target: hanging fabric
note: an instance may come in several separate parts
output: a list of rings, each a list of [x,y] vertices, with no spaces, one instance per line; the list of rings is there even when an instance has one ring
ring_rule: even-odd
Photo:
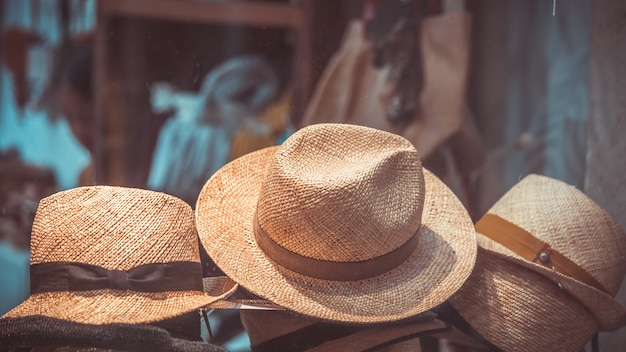
[[[391,35],[384,46],[375,29],[386,26],[377,26],[363,20],[355,20],[349,23],[340,47],[327,66],[305,111],[301,125],[326,122],[352,123],[380,129],[399,134],[410,140],[417,148],[422,158],[426,158],[461,128],[466,107],[465,102],[470,43],[470,16],[465,11],[424,17],[419,15],[428,13],[423,9],[403,19],[398,27],[387,25],[387,34]],[[384,52],[397,48],[408,39],[416,47],[413,53],[407,48],[398,51]],[[413,29],[408,25],[421,18]]]

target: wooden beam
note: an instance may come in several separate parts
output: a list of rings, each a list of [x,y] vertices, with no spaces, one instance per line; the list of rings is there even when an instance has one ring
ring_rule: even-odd
[[[248,2],[197,0],[106,0],[101,2],[100,9],[104,15],[115,16],[138,17],[166,20],[211,23],[236,24],[254,26],[283,27],[300,28],[302,21],[301,11],[298,7],[289,5],[266,2]]]
[[[626,48],[623,44],[626,40],[626,5],[625,1],[601,0],[591,1],[591,40],[589,86],[589,118],[587,124],[586,170],[584,191],[612,216],[621,227],[626,231],[626,164],[623,159],[626,152],[626,103],[623,96],[626,89]],[[600,351],[623,351],[626,344],[626,329],[622,328],[616,331],[600,333]],[[615,297],[617,301],[626,304],[626,282],[624,282]],[[559,1],[556,12],[558,17],[559,6],[571,6]]]
[[[92,67],[93,81],[92,85],[93,99],[93,123],[94,149],[92,157],[92,162],[94,166],[97,184],[105,184],[109,181],[107,164],[105,161],[105,156],[107,152],[105,144],[106,138],[103,131],[105,131],[105,114],[104,110],[105,104],[105,89],[102,85],[106,82],[108,49],[107,42],[107,34],[109,30],[109,21],[98,10],[97,17],[97,25],[95,29],[93,66]]]

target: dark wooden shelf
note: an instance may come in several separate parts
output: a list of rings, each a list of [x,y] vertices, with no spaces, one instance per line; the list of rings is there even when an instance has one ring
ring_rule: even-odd
[[[204,0],[108,0],[99,2],[99,10],[101,14],[131,17],[138,17],[176,21],[186,21],[208,23],[223,23],[255,26],[284,27],[299,28],[302,24],[302,17],[300,9],[295,6],[277,3],[265,2],[218,1]]]

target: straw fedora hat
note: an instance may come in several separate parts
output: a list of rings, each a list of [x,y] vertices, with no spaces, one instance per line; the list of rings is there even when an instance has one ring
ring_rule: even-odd
[[[438,333],[448,330],[447,324],[435,318],[435,314],[425,314],[398,322],[369,325],[349,325],[323,322],[286,311],[250,310],[241,310],[241,321],[249,337],[252,351],[257,352],[284,351],[333,352],[377,350],[375,351],[421,351],[419,337]]]
[[[38,315],[19,318],[8,318],[0,319],[0,344],[2,350],[13,351],[29,351],[33,352],[42,351],[117,351],[150,352],[154,351],[167,352],[226,352],[223,348],[201,341],[194,341],[172,336],[168,330],[157,326],[141,324],[125,324],[117,323],[97,325],[79,323]]]
[[[31,295],[27,300],[5,314],[3,318],[14,318],[38,315],[87,324],[127,323],[133,324],[154,322],[191,312],[228,295],[236,289],[236,284],[229,279],[214,281],[215,285],[209,293],[203,293],[202,271],[192,208],[178,198],[162,193],[139,189],[107,186],[78,187],[57,193],[41,200],[34,221],[32,230],[30,267]]]
[[[476,264],[473,272],[460,290],[449,299],[452,306],[437,310],[439,318],[451,324],[491,351],[516,351],[525,352],[548,351],[581,352],[600,327],[593,315],[575,298],[566,291],[562,290],[551,280],[539,273],[486,249],[479,246]],[[439,337],[463,344],[466,343],[445,333]]]
[[[600,330],[612,330],[623,326],[626,315],[626,308],[614,298],[622,283],[626,269],[626,238],[619,226],[603,209],[577,189],[563,182],[545,176],[529,175],[520,181],[489,209],[487,213],[476,225],[479,245],[487,250],[481,252],[519,266],[521,270],[526,268],[550,280],[554,286],[574,297],[578,303],[584,306],[596,320]],[[453,303],[466,295],[469,289],[465,287],[452,299]],[[458,310],[463,314],[466,305],[456,303]],[[478,290],[477,283],[473,281],[467,285]],[[545,293],[537,292],[542,297],[548,297]]]
[[[626,314],[626,307],[614,298],[619,290],[626,272],[626,235],[609,214],[579,190],[561,181],[540,175],[529,175],[520,181],[498,200],[476,224],[476,232],[484,236],[484,246],[506,259],[544,275],[577,299],[595,316],[602,330],[613,330],[624,325]]]
[[[417,151],[411,143],[398,135],[362,126],[343,124],[314,124],[297,131],[281,145],[260,150],[243,156],[222,167],[204,185],[196,205],[196,221],[201,242],[213,260],[229,277],[254,294],[300,314],[323,320],[351,323],[369,323],[395,321],[421,313],[443,302],[457,290],[471,273],[476,255],[476,241],[472,221],[461,203],[448,187],[421,165]]]

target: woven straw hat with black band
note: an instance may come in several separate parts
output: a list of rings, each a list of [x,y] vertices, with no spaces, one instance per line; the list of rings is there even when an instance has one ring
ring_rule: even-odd
[[[203,293],[202,270],[199,256],[197,234],[191,207],[179,199],[163,193],[131,188],[103,186],[77,188],[57,193],[41,200],[33,224],[31,240],[31,295],[27,300],[7,313],[3,318],[17,318],[38,315],[78,323],[95,325],[114,323],[136,324],[155,322],[189,313],[228,295],[235,290],[236,284],[230,280],[214,281],[217,285]]]
[[[316,124],[297,131],[280,146],[263,149],[241,157],[221,168],[205,184],[196,205],[196,221],[201,242],[213,260],[229,277],[256,295],[301,314],[323,320],[352,323],[367,323],[395,321],[421,313],[443,302],[457,290],[471,273],[476,255],[476,242],[472,221],[461,203],[448,187],[422,166],[417,152],[411,143],[397,135],[361,126],[338,124]]]
[[[479,333],[490,341],[506,350],[516,346],[530,346],[526,350],[554,350],[578,350],[599,330],[611,330],[623,326],[626,308],[614,298],[622,282],[626,268],[626,237],[614,220],[594,202],[577,189],[565,183],[545,176],[529,175],[520,181],[499,200],[476,225],[480,249],[475,270],[466,283],[450,300],[462,317]]]

